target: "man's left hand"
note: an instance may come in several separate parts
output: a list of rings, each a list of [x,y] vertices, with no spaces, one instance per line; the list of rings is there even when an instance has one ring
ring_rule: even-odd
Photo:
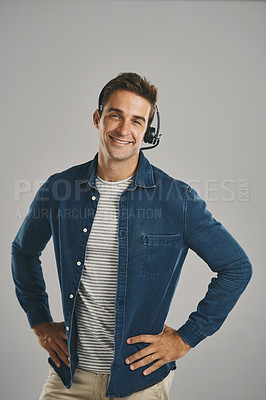
[[[134,370],[140,367],[155,362],[142,373],[147,375],[153,372],[165,364],[179,359],[185,355],[191,348],[178,334],[176,330],[165,325],[163,331],[157,335],[140,335],[126,339],[128,344],[143,343],[149,343],[151,345],[137,352],[129,357],[125,360],[126,364],[131,364],[129,369]]]

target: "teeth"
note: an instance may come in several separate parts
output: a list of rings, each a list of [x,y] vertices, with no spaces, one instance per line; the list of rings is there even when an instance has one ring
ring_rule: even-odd
[[[112,137],[112,139],[118,142],[119,143],[123,143],[121,144],[126,143],[131,143],[127,141],[121,141]]]

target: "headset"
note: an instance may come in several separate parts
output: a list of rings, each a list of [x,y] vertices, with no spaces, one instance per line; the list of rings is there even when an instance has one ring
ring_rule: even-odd
[[[157,146],[160,142],[162,135],[160,132],[160,116],[159,111],[157,106],[156,104],[156,108],[155,115],[156,113],[157,124],[156,128],[150,126],[150,125],[152,121],[150,123],[146,131],[143,139],[145,143],[149,143],[153,145],[151,146],[145,147],[141,147],[141,150],[145,150],[153,148]],[[101,91],[99,96],[98,103],[98,109],[100,116],[100,118],[103,110],[102,97],[103,99],[103,97],[105,86]]]

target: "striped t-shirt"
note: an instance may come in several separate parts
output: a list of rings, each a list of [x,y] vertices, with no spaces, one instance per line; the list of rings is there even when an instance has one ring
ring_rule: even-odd
[[[78,361],[78,368],[89,370],[98,373],[110,373],[110,367],[112,363],[114,354],[115,305],[117,281],[118,247],[118,225],[119,203],[120,196],[133,180],[133,175],[125,180],[114,182],[104,181],[97,174],[96,185],[100,193],[96,214],[92,226],[87,245],[84,265],[76,301],[75,311],[78,333],[77,347]]]

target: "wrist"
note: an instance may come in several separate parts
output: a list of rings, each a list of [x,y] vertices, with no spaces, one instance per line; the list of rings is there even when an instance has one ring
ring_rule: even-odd
[[[32,330],[35,332],[33,333],[37,333],[43,330],[44,329],[48,326],[52,324],[54,322],[43,322],[45,323],[38,324],[32,327]]]
[[[189,350],[192,348],[179,334],[176,330],[176,333],[178,337],[179,343],[181,343],[184,349],[188,351]]]

